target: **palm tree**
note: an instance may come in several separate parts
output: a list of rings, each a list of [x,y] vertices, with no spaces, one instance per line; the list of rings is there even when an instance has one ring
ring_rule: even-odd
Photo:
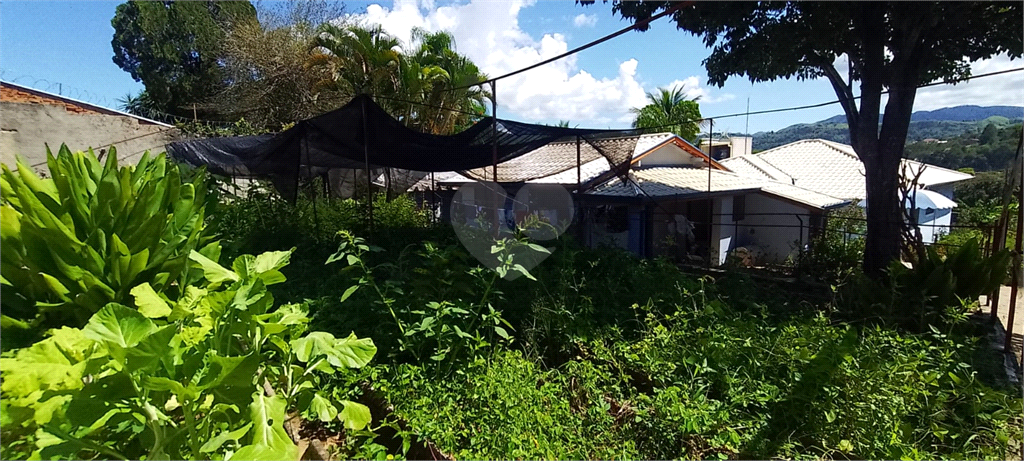
[[[632,125],[635,128],[644,129],[645,132],[660,132],[669,131],[689,141],[694,141],[703,124],[698,102],[699,96],[693,99],[687,99],[681,87],[670,89],[660,87],[658,92],[647,92],[649,104],[641,108],[634,108],[630,110],[636,115]]]
[[[414,47],[403,51],[398,40],[377,26],[369,28],[353,27],[340,27],[326,23],[319,30],[308,65],[325,67],[330,70],[331,79],[320,83],[319,87],[345,91],[355,94],[364,93],[380,97],[376,101],[390,113],[409,127],[435,134],[450,134],[470,124],[473,117],[465,112],[483,114],[483,100],[489,95],[479,88],[458,88],[487,79],[471,61],[454,51],[454,37],[448,32],[430,33],[414,29],[413,38]]]
[[[322,66],[331,69],[332,81],[321,82],[321,86],[330,87],[355,94],[365,94],[394,96],[399,87],[399,72],[401,64],[401,56],[398,39],[385,32],[380,26],[368,28],[350,26],[340,27],[330,23],[325,23],[319,27],[318,33],[313,42],[313,52],[308,62],[308,66]]]

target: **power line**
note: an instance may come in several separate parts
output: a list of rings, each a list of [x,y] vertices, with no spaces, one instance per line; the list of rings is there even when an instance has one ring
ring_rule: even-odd
[[[676,5],[658,14],[646,19],[638,21],[632,25],[556,56],[523,68],[495,77],[469,85],[453,88],[446,91],[453,91],[475,87],[516,75],[577,53],[616,37],[668,15],[674,13],[683,8],[694,4],[694,1],[678,2]]]

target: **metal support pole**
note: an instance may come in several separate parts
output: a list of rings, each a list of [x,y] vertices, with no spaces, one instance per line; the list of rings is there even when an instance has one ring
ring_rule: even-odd
[[[498,148],[497,150],[498,142],[497,127],[498,121],[496,115],[496,84],[495,80],[490,82],[492,97],[492,116],[493,120],[492,131],[492,171],[493,181],[497,183],[498,181],[497,173],[498,153]]]
[[[492,175],[494,183],[498,183],[497,169],[498,157],[498,137],[497,126],[498,124],[496,104],[496,82],[492,80],[490,83],[492,96],[492,115],[493,119],[492,130]],[[493,228],[492,232],[494,237],[498,237],[500,234],[499,206],[504,207],[504,204],[500,205],[495,203],[492,222]]]
[[[373,207],[372,182],[369,159],[369,138],[365,97],[361,106],[363,122],[364,162],[364,166],[366,170],[367,184],[367,201],[370,233],[372,236],[374,227],[373,212]]]
[[[1022,255],[1022,242],[1024,242],[1024,210],[1018,210],[1017,217],[1017,223],[1016,238],[1012,268],[1013,272],[1008,313],[1007,323],[1005,327],[1006,331],[1004,350],[1009,350],[1011,346],[1012,333],[1014,328],[1015,312],[1019,290],[1021,283],[1022,264],[1024,264],[1024,255]],[[1024,205],[1024,178],[1018,178],[1019,182],[1018,193],[1019,204]],[[1024,167],[1022,170],[1022,175],[1024,175]]]
[[[713,225],[714,217],[713,200],[710,194],[711,194],[712,162],[711,163],[712,155],[713,123],[713,119],[709,119],[708,153],[707,151],[708,163],[708,171],[707,192],[708,196],[707,200],[708,212],[708,246],[707,250],[708,254],[706,265],[707,269],[710,269],[711,265],[711,258],[713,242]]]
[[[577,187],[576,191],[579,195],[581,187],[581,142],[580,137],[581,136],[577,135],[576,144],[576,150],[577,172]]]

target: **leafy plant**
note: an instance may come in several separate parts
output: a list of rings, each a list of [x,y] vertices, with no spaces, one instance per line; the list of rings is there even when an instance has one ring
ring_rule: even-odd
[[[275,309],[267,286],[286,281],[280,270],[288,263],[291,251],[240,256],[229,270],[216,263],[220,247],[212,247],[204,253],[192,252],[191,258],[201,269],[205,284],[186,287],[180,300],[172,303],[146,283],[131,289],[136,309],[110,302],[91,317],[83,329],[66,327],[52,331],[50,337],[0,360],[2,364],[5,444],[12,435],[32,440],[31,457],[147,459],[294,459],[298,454],[287,424],[299,414],[325,422],[336,422],[351,430],[361,430],[371,421],[368,408],[358,403],[340,400],[320,389],[320,378],[367,365],[377,350],[372,341],[351,335],[342,339],[325,332],[305,332],[308,321],[304,306],[291,304]]]
[[[2,303],[5,316],[45,326],[82,326],[95,313],[109,302],[127,303],[130,290],[145,281],[156,291],[178,296],[188,282],[187,259],[190,252],[209,242],[204,223],[206,200],[205,174],[202,170],[186,173],[160,155],[152,157],[145,153],[135,166],[118,167],[115,149],[111,148],[103,164],[90,151],[73,153],[63,144],[55,157],[47,150],[48,179],[36,176],[30,167],[19,161],[17,169],[13,171],[4,165],[0,174],[3,260],[0,268],[4,293]]]

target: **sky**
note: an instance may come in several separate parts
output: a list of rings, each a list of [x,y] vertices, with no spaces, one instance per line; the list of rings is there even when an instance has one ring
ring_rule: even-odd
[[[796,123],[811,123],[842,113],[839,105],[761,115],[724,116],[749,112],[816,104],[835,100],[836,96],[827,80],[782,80],[753,84],[742,77],[731,77],[722,88],[710,85],[702,62],[710,53],[699,38],[678,30],[668,18],[653,22],[648,32],[630,32],[575,55],[498,82],[498,117],[522,121],[551,124],[567,119],[571,126],[598,128],[627,127],[632,119],[629,108],[643,106],[646,92],[681,86],[689,97],[699,96],[702,115],[714,118],[714,133],[774,131]],[[488,75],[495,76],[533,64],[628,26],[629,22],[612,15],[611,4],[600,2],[585,7],[570,1],[538,0],[483,1],[381,0],[345,2],[350,19],[379,24],[389,32],[407,42],[413,27],[453,32],[458,51],[468,56]],[[113,63],[111,19],[119,2],[99,1],[1,1],[0,6],[0,79],[117,109],[119,100],[144,88]],[[942,85],[919,90],[914,110],[931,110],[959,105],[1011,105],[1024,107],[1024,72],[1014,72],[955,85]],[[999,56],[972,64],[973,74],[1024,67],[1024,60]]]

